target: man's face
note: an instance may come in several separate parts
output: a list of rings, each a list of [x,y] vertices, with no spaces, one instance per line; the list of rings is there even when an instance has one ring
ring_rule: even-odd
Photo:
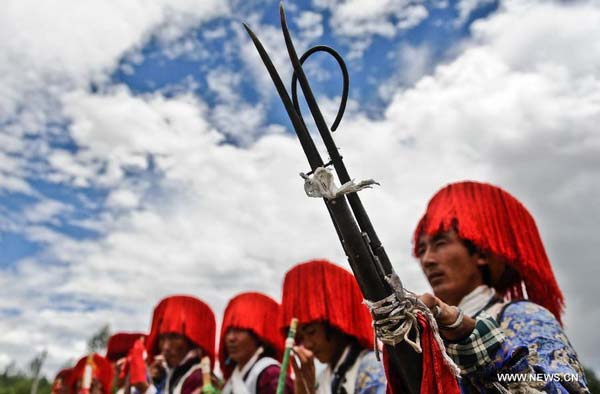
[[[183,360],[192,348],[186,337],[180,334],[170,333],[161,334],[159,338],[159,349],[167,364],[171,368],[177,367]]]
[[[124,379],[121,378],[121,371],[123,367],[124,367],[126,362],[126,358],[124,357],[115,362],[111,362],[111,365],[113,369],[114,373],[113,383],[113,387],[121,388],[124,384]]]
[[[92,394],[103,394],[104,392],[104,387],[102,383],[97,379],[93,378],[89,389],[89,393]],[[82,379],[78,379],[75,386],[76,388],[76,392],[78,393],[82,392],[83,386],[83,384]]]
[[[52,387],[51,392],[53,394],[67,394],[69,389],[68,385],[67,385],[62,377],[57,379],[56,379]]]
[[[93,379],[92,384],[90,390],[90,394],[102,394],[104,393],[104,389],[102,383],[98,380],[97,379]]]
[[[254,354],[258,348],[259,345],[256,339],[249,330],[242,329],[231,327],[227,331],[225,337],[224,336],[226,350],[229,356],[233,361],[239,364],[245,364]]]
[[[319,322],[314,322],[306,324],[302,324],[298,329],[296,337],[296,342],[312,352],[317,359],[322,363],[331,363],[338,351],[336,342],[331,340],[333,338],[328,338],[325,323]]]
[[[484,282],[479,266],[486,264],[485,260],[481,258],[479,253],[471,253],[457,235],[455,231],[437,233],[433,236],[422,235],[418,241],[417,252],[421,267],[429,282],[435,295],[448,304],[457,306],[461,299]]]

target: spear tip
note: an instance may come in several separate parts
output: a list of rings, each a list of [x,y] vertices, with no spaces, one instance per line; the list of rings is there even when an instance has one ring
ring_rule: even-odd
[[[279,6],[280,14],[280,18],[283,20],[285,20],[285,13],[284,4],[283,0],[280,0]]]

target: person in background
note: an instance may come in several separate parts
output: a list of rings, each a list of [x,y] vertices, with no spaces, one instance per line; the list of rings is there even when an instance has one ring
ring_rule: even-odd
[[[59,371],[55,377],[51,389],[51,394],[70,394],[68,383],[68,380],[73,368],[66,368]]]
[[[241,293],[230,300],[225,310],[221,330],[219,345],[219,361],[223,375],[227,381],[221,393],[226,394],[275,394],[281,369],[279,361],[282,357],[284,344],[284,339],[281,335],[276,324],[279,314],[279,304],[271,298],[263,294],[255,292]],[[293,381],[287,376],[284,393],[293,393]]]
[[[195,297],[182,295],[175,295],[163,299],[154,309],[151,331],[146,340],[145,349],[141,342],[136,342],[130,351],[130,359],[132,363],[131,384],[141,393],[150,394],[158,392],[158,386],[163,394],[193,394],[201,393],[204,387],[202,357],[209,357],[208,374],[214,363],[214,357],[216,324],[214,314],[209,306]],[[145,365],[142,359],[146,348],[150,363],[150,373],[157,358],[165,365],[164,382],[148,381],[142,372]]]
[[[128,357],[127,357],[130,350],[133,346],[136,340],[145,338],[145,334],[138,332],[119,332],[110,336],[107,343],[106,358],[113,366],[115,374],[115,378],[112,386],[117,390],[117,394],[122,394],[128,391],[130,378]]]
[[[376,359],[373,349],[373,330],[371,324],[372,320],[354,276],[348,271],[325,260],[314,260],[294,266],[285,276],[282,293],[282,300],[279,324],[282,332],[286,332],[292,317],[298,318],[297,344],[294,348],[295,356],[292,363],[296,375],[294,391],[298,394],[336,394],[340,393],[355,394],[385,394],[386,382],[383,367]],[[316,378],[314,358],[325,364],[325,368]]]
[[[80,359],[76,364],[67,379],[70,392],[74,394],[111,394],[112,390],[112,385],[114,373],[112,366],[108,360],[96,353],[94,353]]]

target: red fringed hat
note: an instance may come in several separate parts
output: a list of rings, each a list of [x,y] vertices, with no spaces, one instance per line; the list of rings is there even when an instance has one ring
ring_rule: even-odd
[[[551,311],[560,322],[564,304],[564,300],[555,278],[533,217],[521,203],[507,192],[493,185],[469,181],[465,181],[448,185],[436,193],[429,203],[426,211],[416,227],[413,238],[415,256],[417,252],[418,240],[422,234],[433,235],[438,232],[454,229],[460,238],[468,240],[481,250],[504,258],[519,275],[513,279],[506,289],[496,289],[513,299],[524,298],[523,284],[526,290],[527,298]]]
[[[72,370],[67,380],[71,392],[76,394],[76,382],[84,377],[85,369],[88,362],[92,365],[92,377],[98,380],[102,383],[104,394],[111,394],[114,371],[112,366],[106,358],[99,355],[96,353],[91,354],[93,355],[86,356],[80,359]]]
[[[136,340],[140,338],[144,338],[146,335],[142,333],[135,332],[131,333],[122,332],[114,334],[108,339],[106,357],[110,362],[115,362],[124,357],[126,357],[130,349],[133,345]]]
[[[284,338],[280,333],[276,324],[279,314],[280,305],[274,300],[263,294],[255,292],[249,292],[240,294],[231,299],[225,310],[221,330],[219,344],[219,360],[221,369],[226,380],[233,371],[233,366],[227,366],[225,362],[227,358],[227,351],[225,345],[225,336],[228,329],[232,327],[242,329],[250,330],[262,341],[271,346],[276,352],[275,359],[281,359],[284,347]]]
[[[293,317],[298,318],[299,324],[327,321],[331,325],[348,335],[355,337],[364,348],[373,348],[373,333],[371,316],[367,308],[363,303],[363,296],[353,275],[344,269],[325,260],[313,260],[298,265],[288,271],[285,277],[283,287],[281,311],[279,322],[280,329],[285,331]]]
[[[56,375],[53,382],[51,389],[51,393],[55,394],[56,393],[63,393],[62,389],[65,387],[67,388],[67,392],[71,391],[68,389],[70,381],[70,375],[74,368],[66,368],[59,371]]]
[[[146,347],[150,356],[153,356],[159,353],[158,345],[158,341],[160,334],[173,333],[184,335],[203,350],[205,354],[209,356],[213,363],[214,359],[216,327],[215,317],[213,312],[209,306],[195,297],[180,295],[176,295],[165,298],[155,307],[152,321],[152,325],[150,333],[147,338]]]

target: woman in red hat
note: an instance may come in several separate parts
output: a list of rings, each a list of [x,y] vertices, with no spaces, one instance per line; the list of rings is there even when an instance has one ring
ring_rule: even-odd
[[[144,340],[145,334],[138,332],[120,332],[114,334],[108,339],[106,357],[113,366],[115,374],[115,380],[113,385],[117,390],[117,394],[125,392],[130,381],[128,377],[130,373],[130,363],[127,356],[136,341],[141,339]]]
[[[113,378],[114,374],[113,369],[109,361],[105,358],[95,353],[93,353],[80,359],[69,375],[67,380],[70,391],[75,394],[111,394]]]
[[[325,260],[313,260],[296,266],[287,273],[284,280],[280,322],[280,329],[285,331],[293,317],[297,318],[299,323],[294,350],[299,365],[293,362],[296,375],[295,386],[296,393],[307,394],[311,393],[326,394],[349,393],[347,394],[385,393],[386,383],[382,365],[376,359],[373,349],[373,332],[370,314],[363,302],[363,298],[354,276],[348,271]],[[316,378],[314,358],[325,364],[325,369]]]
[[[448,354],[460,369],[460,391],[464,393],[504,392],[583,393],[587,391],[583,370],[571,345],[562,329],[561,318],[564,302],[533,218],[524,206],[509,193],[493,185],[468,181],[448,185],[439,191],[431,200],[414,233],[414,252],[433,290],[433,295],[425,294],[420,298],[431,310],[437,321]],[[390,381],[392,388],[397,384],[391,376]]]
[[[107,343],[106,357],[110,362],[115,363],[125,358],[129,352],[136,340],[141,338],[145,338],[146,334],[138,332],[119,332],[110,336]]]
[[[203,386],[203,372],[210,374],[211,365],[214,365],[214,355],[216,324],[214,314],[209,306],[195,297],[180,295],[176,295],[165,298],[155,307],[151,330],[146,341],[146,346],[149,358],[154,359],[154,364],[161,362],[166,372],[163,382],[147,382],[142,372],[143,368],[142,355],[144,350],[139,341],[130,352],[132,366],[136,372],[131,384],[141,393],[149,394],[157,392],[157,386],[163,394],[185,394],[200,393]],[[210,361],[207,369],[201,362],[203,357],[208,357]]]
[[[261,293],[250,292],[240,294],[230,300],[225,310],[221,331],[219,346],[219,361],[224,378],[227,380],[221,394],[275,394],[281,369],[278,360],[282,358],[284,342],[276,324],[279,313],[279,304],[271,298]],[[293,384],[289,376],[286,381],[285,393],[293,393]]]

